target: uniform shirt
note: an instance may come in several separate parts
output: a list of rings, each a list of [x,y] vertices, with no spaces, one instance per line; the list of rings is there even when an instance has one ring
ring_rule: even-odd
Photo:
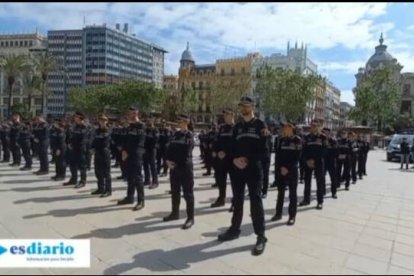
[[[365,141],[361,141],[363,140],[359,141],[360,147],[360,151],[362,154],[366,154],[368,153],[370,149],[370,145],[369,142]]]
[[[205,146],[209,149],[207,150],[213,151],[214,143],[215,139],[216,141],[217,131],[212,130],[207,134],[206,141],[207,142],[205,142],[207,146]]]
[[[77,125],[75,126],[74,126],[71,132],[71,144],[75,152],[78,151],[87,151],[89,139],[88,130],[86,126],[84,125]]]
[[[53,131],[51,133],[50,139],[51,137],[51,144],[53,140],[53,150],[60,150],[61,152],[66,151],[67,147],[66,140],[66,130],[54,127]]]
[[[266,141],[266,152],[264,157],[266,158],[270,158],[272,151],[272,137],[273,136],[269,135],[265,137]]]
[[[22,124],[22,125],[19,137],[19,143],[22,144],[26,144],[30,143],[30,141],[32,137],[32,131],[30,125],[24,124]]]
[[[88,149],[92,148],[92,144],[94,140],[95,133],[97,128],[96,128],[92,125],[88,125],[87,128],[88,143],[87,144]]]
[[[337,140],[331,137],[332,138],[328,138],[327,143],[326,155],[327,159],[332,161],[338,157],[338,144]]]
[[[160,148],[166,148],[172,137],[172,135],[171,131],[167,128],[160,128],[159,133],[159,142]]]
[[[49,126],[46,122],[41,122],[43,123],[38,124],[34,127],[33,132],[35,139],[39,140],[38,143],[40,142],[44,143],[49,141],[49,137],[50,133]]]
[[[351,155],[352,157],[356,157],[358,155],[360,148],[358,142],[356,140],[352,140],[354,141],[351,141]]]
[[[292,169],[296,168],[300,159],[302,148],[302,139],[298,136],[294,136],[290,137],[280,137],[278,145],[276,149],[276,161],[280,167],[284,167]]]
[[[145,143],[146,137],[144,125],[140,122],[134,122],[129,125],[125,130],[124,134],[124,138],[123,149],[127,151],[128,155],[133,156],[137,156],[143,154],[145,151]]]
[[[260,160],[266,153],[266,137],[263,132],[266,128],[266,124],[262,120],[254,118],[248,122],[243,121],[236,124],[234,128],[233,135],[233,152],[232,154],[233,158],[245,157],[250,161],[254,162]]]
[[[10,141],[12,145],[14,145],[18,143],[19,138],[21,131],[23,125],[20,123],[13,123],[10,130]]]
[[[95,132],[94,139],[92,144],[92,148],[95,149],[97,155],[98,154],[109,153],[111,141],[111,131],[110,129],[106,129],[98,128]]]
[[[183,132],[178,130],[173,137],[167,149],[166,158],[168,160],[174,162],[177,166],[181,167],[188,163],[192,163],[192,153],[194,146],[194,142],[193,133],[190,131]]]
[[[154,127],[154,128],[147,127],[145,130],[146,137],[145,144],[145,150],[148,151],[152,151],[157,147],[159,140],[159,134],[158,129]]]
[[[57,145],[57,137],[56,133],[58,129],[54,126],[52,126],[50,130],[50,146],[52,150],[52,151],[56,149]]]
[[[8,143],[10,139],[10,126],[6,124],[4,124],[0,126],[0,140],[4,143]]]
[[[342,138],[338,140],[338,159],[342,161],[349,158],[351,154],[351,145],[350,141],[346,138],[344,139]]]
[[[406,142],[402,142],[400,145],[401,153],[404,154],[409,154],[410,152],[410,148],[409,143],[405,141]]]
[[[320,134],[316,135],[310,133],[304,137],[303,152],[303,157],[305,161],[312,159],[316,161],[322,161],[326,153],[327,145],[327,139],[325,135],[324,134]]]
[[[217,152],[224,151],[226,154],[227,157],[231,152],[233,140],[232,141],[233,135],[234,124],[224,124],[219,127],[219,129],[216,138],[213,144],[213,151]]]

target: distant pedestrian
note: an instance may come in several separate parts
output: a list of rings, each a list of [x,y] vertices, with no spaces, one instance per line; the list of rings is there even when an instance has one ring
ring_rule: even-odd
[[[401,155],[401,165],[400,169],[402,170],[405,162],[406,165],[406,169],[408,170],[410,155],[410,146],[408,142],[407,143],[407,138],[403,138],[401,144],[400,143]]]

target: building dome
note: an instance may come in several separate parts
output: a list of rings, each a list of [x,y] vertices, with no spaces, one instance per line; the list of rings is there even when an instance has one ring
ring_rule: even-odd
[[[381,36],[379,40],[380,44],[380,45],[376,46],[374,55],[371,56],[366,65],[367,69],[373,69],[377,68],[380,64],[387,65],[392,65],[397,64],[397,60],[390,54],[387,51],[387,46],[383,45],[384,39],[382,33]]]
[[[181,59],[181,61],[189,61],[194,62],[194,57],[193,59],[192,53],[190,49],[189,42],[187,42],[187,47],[182,54]]]

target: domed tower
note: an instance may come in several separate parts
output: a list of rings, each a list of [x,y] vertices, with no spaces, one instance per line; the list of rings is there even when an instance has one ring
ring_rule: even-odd
[[[375,52],[370,58],[366,64],[366,69],[367,73],[380,67],[384,66],[391,67],[394,71],[395,69],[395,73],[399,74],[402,68],[402,67],[398,62],[392,55],[387,52],[387,45],[384,45],[384,40],[382,32],[379,41],[379,45],[375,47]]]
[[[193,58],[189,43],[190,42],[187,42],[187,46],[186,50],[183,51],[180,62],[180,70],[186,68],[190,68],[194,66],[195,64],[194,58]]]

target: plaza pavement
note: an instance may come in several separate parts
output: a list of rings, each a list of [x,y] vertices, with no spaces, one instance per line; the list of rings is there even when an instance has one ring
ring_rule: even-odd
[[[414,274],[414,170],[400,172],[398,163],[385,162],[385,152],[381,150],[370,151],[367,171],[369,176],[351,187],[351,191],[339,190],[337,200],[331,199],[329,191],[322,212],[315,209],[315,198],[309,207],[299,207],[296,226],[287,227],[287,201],[283,221],[274,223],[269,221],[274,213],[277,191],[270,190],[268,198],[264,201],[268,242],[265,253],[259,257],[253,257],[250,252],[256,238],[253,233],[248,204],[246,200],[241,239],[222,244],[217,241],[217,234],[226,229],[230,223],[229,202],[224,208],[212,209],[208,207],[217,195],[217,190],[211,187],[214,178],[201,176],[203,172],[198,155],[195,149],[195,175],[196,223],[192,229],[184,231],[179,228],[185,219],[185,201],[181,202],[182,220],[163,224],[162,217],[168,214],[171,208],[168,177],[160,178],[160,188],[153,190],[146,189],[146,209],[134,213],[131,206],[117,206],[116,201],[125,196],[126,183],[117,180],[113,182],[114,191],[112,197],[101,199],[89,194],[96,186],[93,170],[89,172],[86,188],[75,190],[50,181],[50,176],[36,176],[29,172],[22,172],[5,164],[0,164],[0,239],[31,239],[35,238],[56,239],[66,238],[91,239],[91,269],[0,269],[0,274],[198,274]],[[299,185],[299,201],[303,193],[303,185]],[[112,174],[114,178],[119,175],[119,169],[114,169]]]

